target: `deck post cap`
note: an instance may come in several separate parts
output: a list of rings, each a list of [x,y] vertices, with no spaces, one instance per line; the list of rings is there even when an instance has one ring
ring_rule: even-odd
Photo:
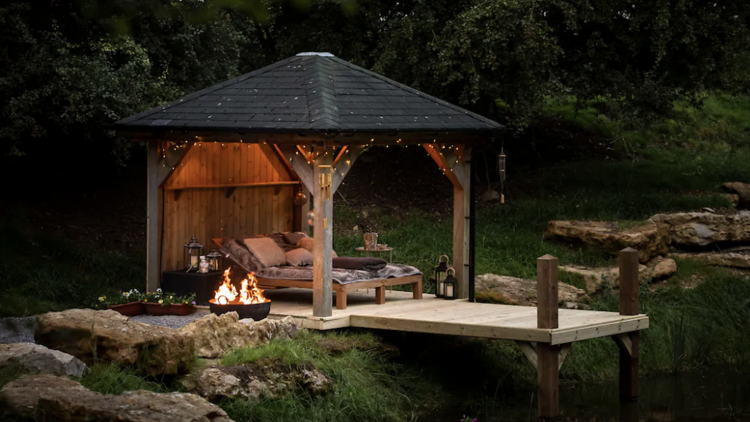
[[[631,247],[628,247],[623,249],[619,252],[624,253],[637,253],[639,252],[635,249]]]
[[[549,254],[546,254],[538,258],[538,260],[557,260],[557,258]]]

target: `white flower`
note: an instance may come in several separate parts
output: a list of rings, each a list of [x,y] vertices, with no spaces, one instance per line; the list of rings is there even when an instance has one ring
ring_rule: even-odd
[[[157,288],[156,292],[157,291],[159,293],[163,292],[162,291],[162,289],[161,288]]]

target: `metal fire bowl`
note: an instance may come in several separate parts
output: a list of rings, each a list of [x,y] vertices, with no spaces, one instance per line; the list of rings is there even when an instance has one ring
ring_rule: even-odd
[[[256,321],[264,319],[270,314],[271,302],[268,298],[266,302],[255,304],[246,305],[241,303],[230,303],[223,305],[215,303],[215,299],[211,299],[209,302],[210,311],[217,315],[221,315],[225,313],[234,311],[238,313],[240,319],[251,318]]]

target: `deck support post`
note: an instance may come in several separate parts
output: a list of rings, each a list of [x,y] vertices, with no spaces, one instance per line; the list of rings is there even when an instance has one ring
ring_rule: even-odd
[[[639,333],[637,332],[626,333],[613,337],[620,347],[619,367],[620,389],[620,401],[633,401],[638,399],[639,346]],[[637,249],[627,248],[621,251],[619,255],[619,266],[620,280],[619,284],[620,302],[620,315],[639,315],[639,255]]]
[[[560,357],[563,347],[559,345],[552,345],[548,343],[539,342],[536,349],[538,381],[538,418],[545,421],[554,420],[560,417],[559,404],[559,379]],[[537,259],[537,325],[539,329],[555,329],[559,327],[558,314],[558,259],[548,254]]]
[[[314,219],[313,272],[313,316],[318,317],[328,317],[332,315],[332,239],[333,217],[333,186],[332,175],[333,151],[323,148],[319,155],[314,160],[313,166],[314,173],[313,177],[314,189],[314,209],[315,215]]]

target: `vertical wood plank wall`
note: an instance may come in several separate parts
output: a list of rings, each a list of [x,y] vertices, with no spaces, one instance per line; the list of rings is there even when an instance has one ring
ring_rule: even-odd
[[[214,143],[196,144],[190,149],[179,167],[165,183],[164,226],[164,246],[162,260],[162,270],[170,270],[184,267],[183,258],[183,245],[194,235],[208,250],[217,247],[210,242],[212,238],[291,231],[293,227],[293,198],[297,188],[295,185],[256,187],[237,187],[227,199],[227,188],[190,188],[191,186],[224,185],[250,183],[269,183],[294,180],[286,167],[271,145],[258,144]]]

